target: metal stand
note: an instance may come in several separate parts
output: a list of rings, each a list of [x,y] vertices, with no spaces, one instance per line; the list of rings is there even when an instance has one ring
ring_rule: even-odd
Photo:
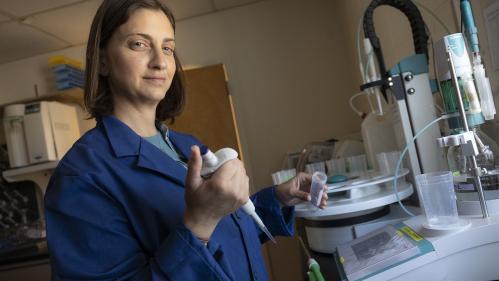
[[[460,116],[462,120],[465,132],[470,132],[467,121],[466,114],[462,100],[462,96],[459,85],[455,70],[454,64],[451,53],[449,47],[446,51],[447,56],[453,85],[456,91],[459,109]],[[483,216],[483,218],[488,218],[489,216],[482,186],[480,177],[481,171],[477,164],[475,155],[468,156],[471,160],[472,169],[472,173],[477,191],[478,192],[479,200]]]

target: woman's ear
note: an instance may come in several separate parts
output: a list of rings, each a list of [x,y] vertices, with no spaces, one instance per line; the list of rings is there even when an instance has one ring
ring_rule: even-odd
[[[105,56],[101,55],[99,61],[99,74],[102,76],[108,76],[109,74],[109,70],[106,58]]]

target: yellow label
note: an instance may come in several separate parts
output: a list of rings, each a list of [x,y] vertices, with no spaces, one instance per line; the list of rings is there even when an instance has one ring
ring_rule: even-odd
[[[398,231],[397,229],[396,234],[401,237],[403,236],[403,233],[399,230]]]
[[[343,256],[340,256],[340,263],[342,263],[343,264],[345,260]]]
[[[403,226],[401,230],[409,236],[416,241],[419,241],[423,239],[421,236],[420,236],[410,228],[407,226]]]

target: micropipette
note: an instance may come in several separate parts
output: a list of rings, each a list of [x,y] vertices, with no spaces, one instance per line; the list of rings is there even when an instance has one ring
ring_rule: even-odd
[[[201,152],[203,160],[203,164],[201,172],[201,176],[207,177],[213,173],[221,166],[226,162],[230,160],[238,158],[238,153],[234,149],[230,148],[223,148],[219,150],[215,153],[211,152],[208,148],[203,146],[201,148]],[[256,212],[255,207],[252,201],[248,197],[248,200],[245,204],[241,206],[242,210],[252,218],[256,222],[259,227],[267,236],[273,243],[277,243],[276,241],[263,222]]]
[[[309,269],[307,273],[308,277],[309,277],[309,281],[325,281],[324,277],[320,271],[320,267],[316,260],[311,257],[310,253],[304,244],[303,239],[299,236],[298,235],[298,239],[308,259],[307,261]]]

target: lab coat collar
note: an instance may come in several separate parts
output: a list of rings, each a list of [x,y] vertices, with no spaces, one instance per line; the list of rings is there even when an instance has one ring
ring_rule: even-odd
[[[118,119],[114,116],[109,115],[101,118],[100,122],[103,126],[109,140],[112,148],[114,152],[117,157],[134,156],[138,155],[140,153],[140,149],[141,137],[137,134],[129,127],[124,123]]]
[[[106,116],[102,118],[101,122],[105,130],[115,155],[119,158],[129,156],[138,156],[137,166],[152,170],[162,174],[170,178],[183,187],[186,174],[186,169],[177,163],[177,162],[166,155],[162,156],[158,154],[159,150],[147,141],[141,137],[125,124],[113,116]]]

